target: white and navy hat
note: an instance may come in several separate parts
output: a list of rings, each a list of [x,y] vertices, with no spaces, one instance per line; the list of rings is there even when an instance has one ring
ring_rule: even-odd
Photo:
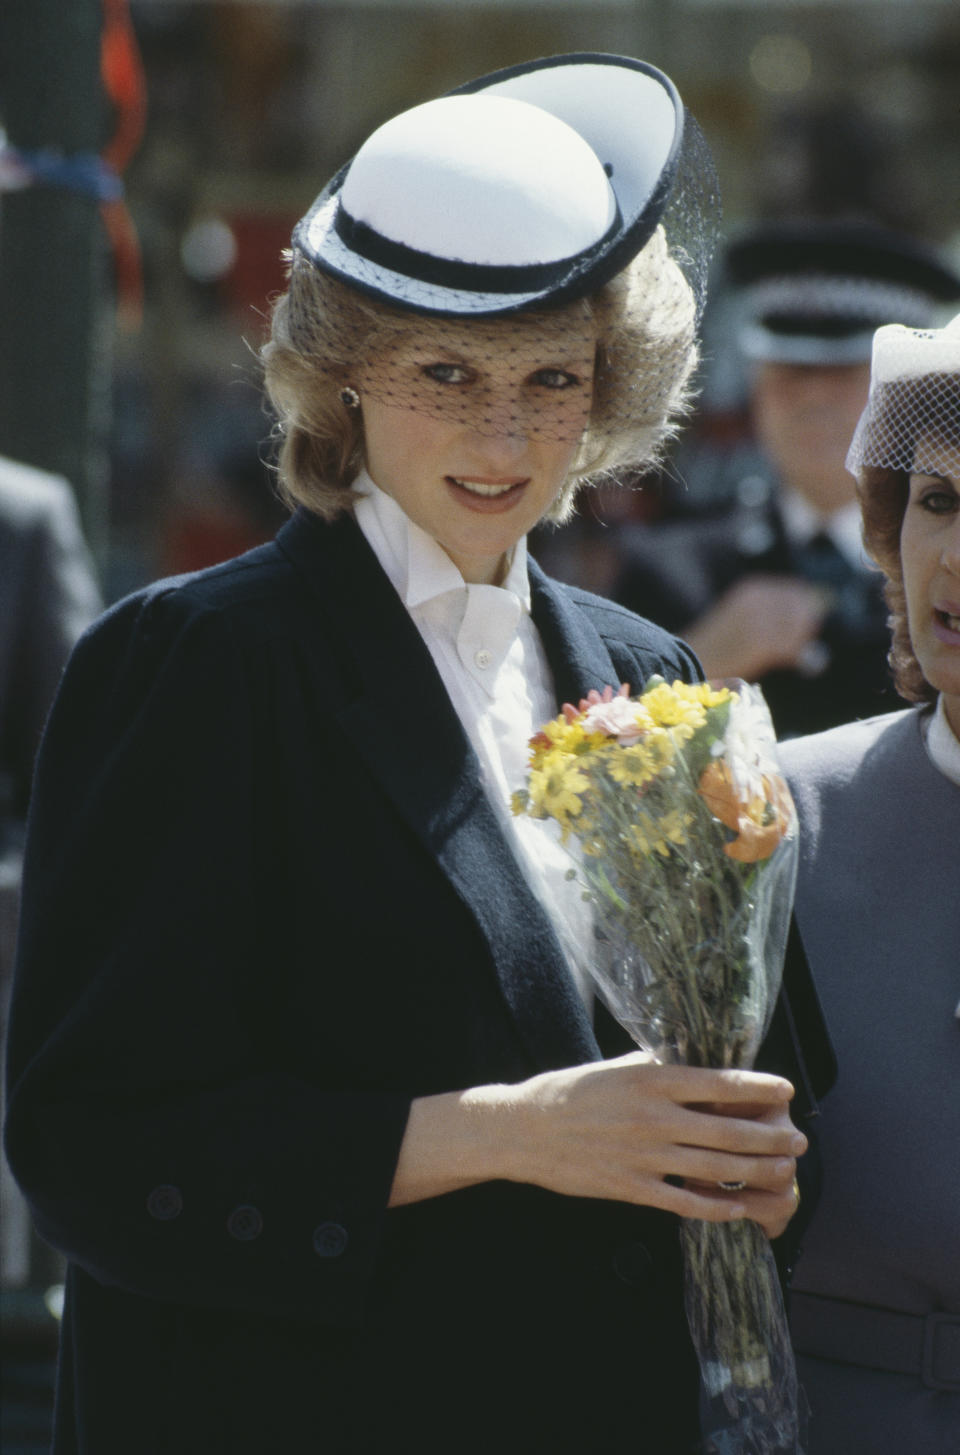
[[[874,331],[892,321],[911,328],[925,328],[935,324],[939,308],[960,298],[960,278],[936,250],[919,240],[867,221],[839,220],[773,222],[759,226],[735,240],[726,253],[726,271],[730,284],[739,292],[744,318],[739,340],[743,353],[752,360],[806,364],[855,364],[870,360]]]
[[[596,290],[626,266],[673,210],[679,221],[669,244],[701,303],[718,202],[708,149],[669,78],[643,61],[613,55],[584,53],[550,57],[492,73],[396,116],[377,129],[329,183],[293,232],[294,254],[371,295],[415,311],[455,317],[489,317],[571,300]]]

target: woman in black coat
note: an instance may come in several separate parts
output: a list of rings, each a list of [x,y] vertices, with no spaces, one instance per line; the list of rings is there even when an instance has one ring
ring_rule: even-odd
[[[541,893],[558,864],[545,824],[518,831],[506,808],[530,732],[562,702],[609,683],[699,674],[684,645],[617,606],[547,580],[525,556],[525,530],[545,515],[563,518],[579,478],[626,455],[649,458],[681,404],[694,358],[695,297],[673,258],[665,202],[677,162],[683,111],[669,82],[638,61],[569,56],[500,74],[387,123],[325,191],[294,235],[290,288],[275,311],[265,373],[282,421],[281,485],[300,508],[271,545],[197,576],[163,582],[113,608],[77,648],[48,730],[36,786],[10,1055],[9,1154],[43,1233],[69,1256],[54,1450],[102,1455],[327,1451],[602,1450],[624,1440],[658,1455],[697,1448],[697,1367],[684,1322],[676,1217],[755,1218],[775,1237],[795,1212],[794,1160],[806,1143],[787,1115],[791,1084],[778,1075],[662,1067],[635,1053],[567,967]],[[767,1060],[803,1086],[808,1075],[784,1013]]]

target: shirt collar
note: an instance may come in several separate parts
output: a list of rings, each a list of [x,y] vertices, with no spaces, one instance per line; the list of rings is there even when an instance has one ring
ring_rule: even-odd
[[[935,713],[930,721],[926,737],[926,746],[928,755],[936,768],[950,781],[960,786],[960,742],[954,734],[946,715],[943,696],[938,697]]]
[[[364,469],[354,482],[353,489],[360,498],[356,502],[355,511],[358,523],[394,587],[409,610],[450,591],[463,590],[467,585],[460,571],[443,549],[430,535],[410,519],[395,500],[379,487]],[[526,538],[522,537],[513,549],[507,575],[500,589],[511,592],[529,613],[531,601],[527,564]]]
[[[836,547],[851,564],[863,570],[868,560],[862,544],[862,520],[859,505],[854,501],[827,516],[821,516],[799,493],[782,486],[780,493],[781,513],[788,538],[798,546],[805,545],[821,532],[827,535]]]

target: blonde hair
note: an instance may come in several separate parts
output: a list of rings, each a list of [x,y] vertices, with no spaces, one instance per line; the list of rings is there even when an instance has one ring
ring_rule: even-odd
[[[276,413],[278,492],[291,508],[301,505],[329,520],[352,507],[351,486],[364,464],[362,411],[347,407],[341,396],[363,362],[414,329],[429,336],[431,317],[394,307],[328,275],[294,252],[290,260],[288,287],[272,308],[270,335],[261,353],[267,395]],[[578,488],[625,467],[649,467],[657,461],[691,405],[690,381],[698,358],[693,294],[669,251],[661,228],[621,273],[596,293],[558,309],[476,321],[486,332],[536,328],[545,319],[593,320],[598,339],[590,417],[567,480],[547,517],[557,523],[569,517]],[[437,326],[449,328],[449,319],[440,319]]]

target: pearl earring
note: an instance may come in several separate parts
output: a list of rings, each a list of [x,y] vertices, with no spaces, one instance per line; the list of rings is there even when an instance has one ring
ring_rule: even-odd
[[[360,398],[359,394],[354,388],[347,386],[340,391],[340,398],[345,407],[349,409],[357,409],[360,405]]]

